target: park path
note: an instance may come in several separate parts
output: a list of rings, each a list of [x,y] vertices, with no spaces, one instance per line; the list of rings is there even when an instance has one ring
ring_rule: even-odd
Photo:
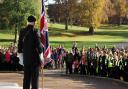
[[[116,45],[116,47],[120,48],[124,47],[122,48],[128,48],[128,40],[125,41],[120,43]]]
[[[91,77],[87,76],[73,75],[66,75],[60,71],[56,70],[45,70],[44,73],[44,77],[43,79],[44,89],[48,88],[46,89],[128,89],[128,83],[118,80],[114,80],[106,78]],[[23,73],[0,73],[0,82],[16,83],[20,86],[22,86]],[[42,85],[42,78],[40,74],[40,88]]]

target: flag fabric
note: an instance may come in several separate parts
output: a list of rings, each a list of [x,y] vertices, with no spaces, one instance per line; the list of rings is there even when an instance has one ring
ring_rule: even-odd
[[[40,28],[41,42],[44,49],[44,65],[52,60],[51,59],[50,56],[51,58],[51,53],[50,48],[48,36],[49,36],[48,33],[48,22],[47,22],[45,9],[44,0],[42,0],[42,9],[40,23]]]

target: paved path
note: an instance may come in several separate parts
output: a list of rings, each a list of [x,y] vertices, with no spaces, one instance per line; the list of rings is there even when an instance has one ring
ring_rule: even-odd
[[[128,83],[119,81],[117,81],[110,79],[104,78],[90,77],[86,76],[72,75],[66,75],[64,74],[60,71],[52,71],[52,70],[50,71],[48,70],[44,72],[44,84],[43,82],[45,89],[47,88],[50,89],[128,89]],[[17,83],[21,88],[22,84],[23,74],[21,73],[0,73],[0,82]],[[40,75],[40,88],[42,85],[42,79]]]
[[[124,41],[126,42],[122,42],[116,45],[116,47],[121,48],[123,47],[126,48],[128,47],[128,40]]]

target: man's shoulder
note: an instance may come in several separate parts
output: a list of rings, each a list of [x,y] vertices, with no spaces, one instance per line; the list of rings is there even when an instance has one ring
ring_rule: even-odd
[[[40,30],[36,28],[34,28],[34,33],[40,37]]]

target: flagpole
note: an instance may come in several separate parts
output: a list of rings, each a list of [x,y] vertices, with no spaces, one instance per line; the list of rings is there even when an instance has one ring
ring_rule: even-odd
[[[42,77],[42,89],[43,89],[44,85],[43,80],[44,82],[44,79],[43,68],[45,66],[41,67]],[[42,1],[42,8],[44,4],[44,0],[40,0]]]
[[[42,42],[42,44],[44,48],[44,52],[43,53],[44,53],[44,62],[43,62],[43,67],[41,68],[41,73],[42,74],[41,77],[42,77],[42,89],[43,89],[44,86],[44,82],[43,81],[44,81],[44,74],[43,74],[44,72],[43,71],[45,70],[43,68],[45,64],[45,61],[49,56],[50,55],[50,48],[48,44],[49,44],[47,35],[48,36],[48,26],[47,26],[47,21],[45,20],[46,18],[45,15],[47,14],[45,13],[45,3],[47,0],[41,0],[42,2],[41,3],[42,3],[41,22],[40,22],[40,34],[41,34],[41,40],[42,40],[41,42]],[[46,40],[44,40],[44,36],[46,38]],[[43,42],[45,42],[43,43]],[[44,31],[44,32],[43,31]],[[43,33],[42,33],[43,32]],[[44,44],[45,43],[45,44]],[[46,46],[46,47],[45,47]]]
[[[43,77],[44,77],[43,74],[43,66],[41,69],[42,74],[41,72],[42,76],[42,89],[43,89],[44,86],[43,81],[44,80]]]

